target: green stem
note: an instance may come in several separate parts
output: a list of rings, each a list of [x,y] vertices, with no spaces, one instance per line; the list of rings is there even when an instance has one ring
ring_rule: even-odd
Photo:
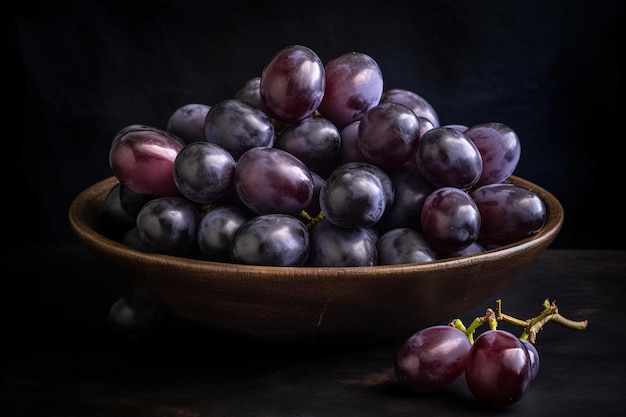
[[[539,315],[530,319],[522,320],[502,312],[502,302],[499,298],[496,302],[496,311],[488,308],[484,316],[476,317],[467,329],[460,319],[453,320],[450,325],[459,329],[465,333],[471,343],[474,344],[474,333],[483,323],[487,322],[491,330],[497,329],[499,320],[524,328],[519,338],[530,342],[534,344],[536,340],[536,335],[543,327],[547,323],[551,321],[572,329],[579,330],[584,330],[588,324],[588,320],[574,321],[564,317],[559,314],[555,302],[550,302],[547,298],[542,304],[544,308]]]

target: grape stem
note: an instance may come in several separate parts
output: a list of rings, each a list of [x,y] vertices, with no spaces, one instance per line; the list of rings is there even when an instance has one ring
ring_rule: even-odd
[[[298,214],[309,223],[306,224],[307,229],[309,229],[315,224],[325,218],[322,211],[320,211],[316,217],[312,217],[306,210],[303,210]]]
[[[532,318],[526,320],[522,320],[502,312],[502,302],[500,298],[496,302],[496,310],[488,308],[484,316],[476,317],[472,322],[469,327],[465,327],[462,321],[458,318],[452,321],[450,325],[463,331],[472,344],[474,341],[474,333],[483,323],[488,323],[490,330],[496,330],[499,321],[503,321],[523,328],[520,339],[527,340],[534,344],[536,340],[537,333],[542,330],[544,325],[551,321],[571,329],[578,330],[584,330],[588,324],[588,320],[577,321],[571,320],[561,315],[554,301],[550,302],[547,298],[543,303],[543,309],[540,314]]]

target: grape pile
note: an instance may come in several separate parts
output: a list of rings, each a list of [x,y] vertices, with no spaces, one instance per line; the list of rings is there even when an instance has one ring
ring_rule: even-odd
[[[497,121],[467,126],[456,124],[442,125],[433,106],[416,92],[397,88],[384,90],[382,70],[371,56],[351,51],[324,63],[314,51],[304,45],[292,45],[275,52],[257,76],[246,81],[232,97],[216,103],[190,103],[175,109],[163,127],[134,124],[123,128],[114,136],[109,153],[110,168],[119,182],[111,189],[102,209],[105,235],[142,251],[214,261],[277,266],[364,266],[424,262],[476,253],[534,235],[545,225],[547,212],[542,200],[533,191],[506,181],[518,164],[521,150],[519,137],[511,127]]]
[[[498,300],[496,311],[488,308],[485,316],[476,318],[467,329],[458,318],[448,325],[435,325],[421,329],[405,340],[398,350],[395,359],[395,369],[397,380],[404,386],[417,393],[430,393],[445,390],[464,375],[468,388],[477,400],[491,408],[504,409],[518,402],[523,398],[539,371],[539,354],[534,344],[537,332],[550,320],[573,329],[581,330],[587,327],[587,320],[575,322],[567,319],[560,315],[555,303],[544,302],[544,309],[538,316],[528,320],[520,320],[501,313],[501,300]],[[508,331],[497,328],[497,322],[503,320],[525,328],[519,337]],[[484,323],[489,323],[489,329],[474,337],[477,328]]]

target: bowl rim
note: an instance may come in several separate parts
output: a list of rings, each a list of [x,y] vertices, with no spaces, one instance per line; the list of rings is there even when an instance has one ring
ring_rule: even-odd
[[[234,273],[269,275],[276,279],[282,276],[294,277],[306,271],[313,272],[319,276],[329,275],[336,276],[367,278],[386,277],[393,275],[417,274],[422,271],[472,265],[512,257],[521,252],[525,252],[531,247],[539,246],[548,247],[560,231],[564,220],[564,210],[557,198],[545,189],[529,181],[517,176],[511,175],[506,181],[528,189],[539,195],[547,210],[546,220],[542,229],[535,234],[516,242],[490,249],[480,253],[450,258],[443,258],[427,262],[384,265],[364,266],[315,267],[309,266],[272,266],[239,264],[213,261],[140,251],[110,238],[95,230],[86,211],[98,199],[103,199],[111,188],[119,182],[114,176],[103,179],[91,185],[78,194],[70,204],[69,213],[70,226],[80,241],[92,251],[109,253],[116,257],[124,258],[128,261],[167,266],[178,266],[185,269],[192,269],[200,272],[210,268],[219,269],[225,278]]]

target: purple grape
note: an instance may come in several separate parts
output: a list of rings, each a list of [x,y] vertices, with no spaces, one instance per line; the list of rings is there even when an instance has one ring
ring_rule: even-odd
[[[419,146],[419,139],[428,131],[435,127],[430,120],[423,117],[418,116],[419,126],[419,135],[418,140],[412,154],[409,158],[404,164],[417,165],[416,157],[417,159],[417,153]]]
[[[284,213],[296,216],[310,204],[314,190],[314,182],[310,171],[303,162],[293,155],[278,148],[255,147],[247,151],[240,157],[235,166],[234,183],[237,194],[243,203],[256,214]]]
[[[372,57],[360,52],[351,52],[339,56],[329,61],[325,66],[325,72],[326,84],[324,96],[317,110],[340,129],[355,121],[360,120],[368,110],[379,103],[383,89],[383,79],[382,72],[378,64]]]
[[[112,305],[109,311],[109,323],[113,330],[131,341],[138,341],[149,337],[157,331],[164,323],[169,316],[169,310],[158,302],[151,299],[137,290],[134,290],[120,298]]]
[[[313,189],[313,194],[311,200],[309,204],[305,209],[306,213],[313,218],[317,216],[321,211],[320,203],[319,198],[320,191],[325,181],[320,175],[313,171],[310,171],[313,181],[314,186]],[[308,219],[304,221],[308,223]]]
[[[468,193],[454,187],[441,187],[432,192],[423,203],[421,215],[421,227],[424,234],[438,252],[449,253],[462,250],[477,240],[481,229],[481,216],[475,203]]]
[[[198,204],[208,204],[216,202],[234,190],[234,180],[235,160],[227,150],[218,145],[204,141],[188,143],[179,153],[176,158],[173,172],[175,183],[184,197]]]
[[[310,244],[309,265],[313,266],[336,267],[369,266],[377,265],[378,261],[378,257],[377,250],[374,239],[368,230],[364,228],[346,228],[335,225],[325,219],[314,224],[310,231]]]
[[[419,128],[419,136],[420,138],[428,131],[436,127],[430,120],[424,117],[418,116],[418,120],[420,125]],[[415,163],[414,159],[413,161],[408,161]],[[419,145],[419,139],[418,141],[418,147]]]
[[[386,171],[391,181],[394,192],[394,198],[392,204],[388,206],[377,226],[383,232],[390,229],[398,227],[408,227],[421,230],[421,213],[424,201],[436,188],[428,181],[424,178],[415,164],[404,164],[397,168]]]
[[[383,233],[378,239],[376,244],[378,252],[378,261],[380,265],[385,265],[411,263],[419,263],[432,261],[438,259],[437,253],[423,234],[411,228],[394,228]]]
[[[309,232],[306,226],[297,218],[286,214],[267,214],[257,216],[252,218],[239,227],[232,237],[230,245],[231,258],[233,262],[237,263],[255,265],[284,266],[303,266],[307,260],[309,252]]]
[[[173,171],[174,161],[178,153],[186,144],[181,139],[161,129],[142,125],[130,125],[119,131],[112,142],[109,154],[109,163],[114,176],[126,187],[139,194],[158,196],[174,196],[181,195],[173,179]]]
[[[129,230],[135,226],[135,222],[136,216],[129,213],[122,205],[120,197],[120,191],[123,186],[121,183],[116,183],[109,191],[106,196],[103,204],[101,217],[103,226],[103,234],[108,237],[114,239],[119,239]]]
[[[462,375],[465,370],[467,357],[472,346],[467,336],[460,330],[454,327],[446,325],[434,325],[418,331],[408,338],[399,348],[395,360],[395,371],[399,382],[413,391],[420,393],[428,393],[440,391],[446,389]]]
[[[477,254],[481,253],[487,250],[484,245],[476,241],[468,246],[462,249],[456,251],[445,253],[438,253],[439,257],[443,259],[444,258],[452,258]]]
[[[414,153],[420,136],[419,121],[416,115],[407,107],[400,104],[388,102],[376,105],[366,112],[359,125],[358,136],[358,146],[365,159],[383,169],[394,168],[406,162]]]
[[[210,261],[230,262],[230,242],[236,231],[248,220],[254,216],[251,213],[238,207],[225,205],[209,209],[201,218],[198,226],[197,235],[197,240],[199,251]]]
[[[260,85],[261,77],[254,77],[246,81],[242,86],[235,94],[233,98],[246,102],[254,106],[267,113],[267,109],[261,97],[260,89]]]
[[[459,131],[463,133],[468,129],[468,126],[463,124],[449,124],[441,126],[442,127],[452,128]]]
[[[439,127],[428,130],[419,140],[416,155],[416,163],[425,178],[438,187],[454,187],[464,190],[468,190],[474,186],[480,178],[483,167],[481,154],[475,144],[463,133],[453,128]]]
[[[485,185],[474,190],[470,194],[480,213],[482,223],[478,240],[484,243],[498,245],[504,245],[512,243],[536,234],[545,225],[547,214],[546,207],[541,199],[535,192],[518,185],[507,183]]]
[[[373,242],[376,243],[377,243],[380,233],[375,225],[371,226],[362,228],[362,230],[366,231],[370,236]]]
[[[475,339],[466,361],[465,374],[467,385],[474,396],[483,403],[491,407],[501,409],[507,408],[522,399],[529,387],[532,379],[532,374],[529,354],[519,338],[504,330],[489,330],[482,333]]]
[[[312,115],[317,109],[323,98],[326,84],[324,66],[318,55],[308,47],[301,45],[291,45],[276,52],[266,64],[262,72],[260,82],[260,93],[268,114],[279,121],[289,124],[296,122]]]
[[[483,163],[483,167],[481,175],[474,187],[479,187],[483,185],[503,182],[512,174],[517,166],[521,153],[521,145],[518,136],[514,130],[508,126],[502,123],[492,122],[494,123],[484,123],[471,126],[463,133],[472,140],[478,149],[481,155]]]
[[[354,161],[355,162],[347,162],[336,168],[345,169],[353,169],[353,168],[366,170],[377,176],[383,186],[383,190],[385,195],[385,199],[386,207],[390,206],[393,202],[395,198],[395,192],[394,185],[391,180],[388,174],[383,170],[377,166],[370,163]]]
[[[125,233],[120,240],[121,243],[134,249],[139,251],[146,252],[152,252],[152,249],[146,246],[141,240],[138,229],[135,225]]]
[[[311,116],[292,124],[284,128],[276,140],[274,147],[280,149],[284,150],[296,156],[312,171],[318,171],[326,167],[338,157],[341,149],[341,138],[338,129],[328,120],[322,117],[315,116]]]
[[[258,108],[244,101],[235,99],[227,99],[213,105],[205,118],[205,136],[207,141],[218,145],[230,152],[235,161],[246,151],[254,147],[269,147],[273,146],[275,138],[274,126],[269,116]]]
[[[348,163],[338,167],[329,175],[320,191],[320,206],[326,219],[337,226],[351,228],[359,228],[372,226],[378,222],[384,213],[388,199],[388,194],[380,178],[367,163]]]
[[[145,204],[138,214],[136,223],[141,244],[153,252],[181,256],[186,256],[195,248],[197,228],[199,217],[199,211],[196,205],[183,197],[158,197]]]
[[[343,129],[340,130],[341,143],[340,158],[340,163],[353,162],[366,162],[366,160],[358,146],[358,131],[360,120],[347,124]]]
[[[148,201],[152,200],[156,196],[150,195],[139,194],[131,190],[127,186],[121,185],[119,192],[119,196],[121,205],[125,211],[135,218],[140,210]]]
[[[529,355],[531,371],[531,380],[534,380],[538,373],[540,364],[539,354],[534,344],[526,339],[520,339],[522,343],[527,350]]]
[[[433,127],[439,127],[440,124],[438,115],[434,107],[424,98],[418,94],[412,91],[404,89],[391,89],[384,92],[383,93],[380,100],[381,103],[392,102],[402,104],[408,107],[414,112],[416,116],[429,120]]]
[[[179,137],[186,143],[205,140],[205,118],[211,106],[205,104],[195,103],[189,103],[177,108],[170,116],[166,125],[166,131],[167,131]]]

